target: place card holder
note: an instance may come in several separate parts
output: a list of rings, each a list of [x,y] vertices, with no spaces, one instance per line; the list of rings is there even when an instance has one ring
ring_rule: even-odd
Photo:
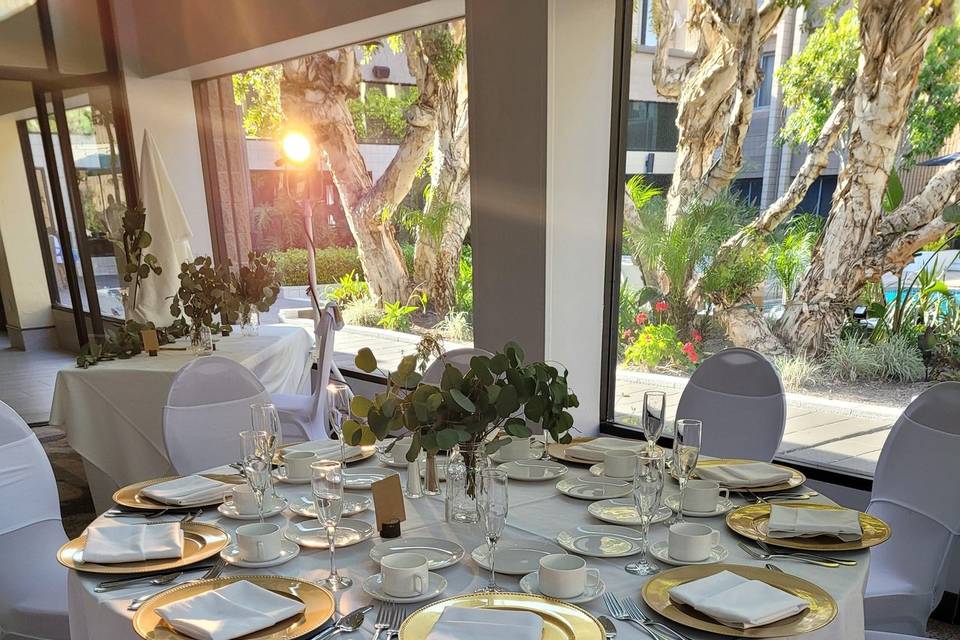
[[[146,351],[150,357],[157,357],[160,346],[158,334],[155,329],[145,329],[141,331],[141,336],[143,343],[144,350]]]
[[[398,526],[405,518],[404,500],[399,475],[394,474],[371,484],[377,529],[382,535],[385,523],[391,523],[391,527]]]

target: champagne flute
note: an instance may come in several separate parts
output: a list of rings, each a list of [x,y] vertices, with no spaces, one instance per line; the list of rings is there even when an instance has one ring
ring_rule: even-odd
[[[350,387],[345,382],[334,381],[329,383],[327,387],[328,401],[328,414],[330,424],[340,443],[340,458],[341,462],[345,462],[345,457],[343,437],[343,424],[351,415],[350,403],[354,395]]]
[[[488,468],[478,471],[476,489],[478,518],[481,530],[488,543],[489,553],[490,577],[487,586],[477,591],[497,592],[504,590],[496,584],[495,561],[496,545],[504,529],[508,512],[508,485],[506,472],[496,468]]]
[[[270,436],[266,431],[248,430],[240,433],[242,444],[244,475],[254,494],[257,504],[259,521],[263,523],[263,504],[265,492],[270,483],[270,472],[271,468],[270,453]]]
[[[690,476],[697,464],[701,445],[702,422],[699,420],[677,419],[673,447],[673,468],[676,474],[680,487],[678,510],[672,524],[684,523],[683,512],[683,501],[685,488]]]
[[[253,431],[265,431],[269,437],[269,460],[271,464],[277,459],[277,453],[282,447],[282,428],[278,412],[274,404],[265,402],[251,404],[251,426]],[[279,499],[274,482],[271,475],[270,482],[271,494],[274,499]]]
[[[664,392],[654,391],[644,392],[643,401],[643,409],[642,428],[648,444],[648,450],[652,451],[656,449],[656,444],[662,433],[664,426],[664,420],[666,408],[666,397]]]
[[[321,460],[311,464],[311,485],[319,522],[326,530],[330,554],[330,574],[322,583],[332,591],[338,591],[346,589],[352,586],[352,579],[338,575],[335,558],[336,528],[341,519],[343,502],[343,466],[341,461]]]
[[[647,555],[649,528],[659,508],[664,484],[664,454],[662,450],[654,450],[638,453],[636,464],[633,494],[636,507],[641,523],[641,555],[637,562],[630,563],[625,566],[625,571],[634,575],[648,576],[659,572],[659,568],[655,565],[648,562]]]

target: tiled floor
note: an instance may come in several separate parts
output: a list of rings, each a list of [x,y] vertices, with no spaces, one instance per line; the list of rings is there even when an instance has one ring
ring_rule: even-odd
[[[74,366],[76,356],[65,351],[43,350],[22,351],[11,348],[6,334],[0,332],[0,399],[12,407],[30,424],[44,423],[48,420],[57,372],[62,368]]]

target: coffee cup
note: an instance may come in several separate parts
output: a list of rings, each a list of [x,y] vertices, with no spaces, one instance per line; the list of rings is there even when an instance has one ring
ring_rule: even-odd
[[[497,457],[504,461],[510,461],[525,460],[530,458],[531,448],[529,438],[525,438],[506,436],[511,441],[498,449]]]
[[[235,511],[240,515],[253,515],[258,513],[258,507],[255,494],[249,485],[245,484],[243,485],[235,485],[225,497],[224,502],[227,506],[232,506]],[[273,498],[269,493],[265,493],[263,497],[263,511],[269,511],[274,505]]]
[[[678,523],[670,526],[668,536],[668,555],[674,559],[686,562],[699,562],[708,559],[712,550],[719,542],[719,532],[706,525],[691,523]]]
[[[604,454],[604,475],[613,478],[628,478],[632,479],[635,475],[637,466],[637,455],[634,451],[617,450],[609,451]]]
[[[386,594],[396,597],[410,597],[420,595],[426,591],[428,584],[428,562],[425,556],[418,553],[403,552],[386,555],[381,560],[382,588]]]
[[[728,498],[729,490],[720,488],[719,483],[710,480],[690,479],[686,485],[683,497],[683,510],[690,512],[711,513],[715,511],[720,497]]]
[[[539,561],[538,576],[540,592],[548,597],[561,598],[572,598],[580,595],[585,591],[588,583],[596,584],[599,580],[599,572],[595,569],[587,569],[585,560],[578,556],[567,554],[553,554],[542,557]]]
[[[282,530],[277,524],[269,523],[254,523],[241,526],[236,529],[236,539],[240,556],[243,560],[255,562],[263,562],[273,560],[281,554]]]
[[[311,476],[311,464],[318,459],[316,452],[312,451],[288,451],[283,454],[283,459],[286,469],[288,479],[295,480],[309,479]]]

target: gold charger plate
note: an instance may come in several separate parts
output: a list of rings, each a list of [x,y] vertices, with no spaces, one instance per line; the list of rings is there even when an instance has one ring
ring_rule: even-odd
[[[57,554],[58,561],[66,567],[83,572],[110,574],[129,574],[150,573],[185,567],[216,555],[229,543],[229,535],[223,530],[215,525],[193,521],[182,525],[184,536],[183,554],[181,558],[172,558],[123,563],[104,564],[84,562],[76,562],[75,555],[84,549],[86,538],[85,534],[69,541],[60,548]]]
[[[376,447],[373,445],[362,445],[359,453],[353,456],[347,457],[345,462],[348,464],[365,460],[373,456],[376,452]],[[289,449],[295,446],[304,443],[295,443],[283,446],[275,453],[273,461],[274,464],[281,464],[283,450]],[[300,449],[304,451],[310,451],[310,449]]]
[[[772,466],[791,472],[791,477],[787,480],[778,484],[760,487],[743,488],[742,490],[754,493],[762,493],[782,491],[794,488],[800,486],[806,482],[806,478],[804,474],[797,470],[783,465],[776,464],[772,464]],[[698,460],[697,467],[709,467],[727,465],[745,464],[759,462],[755,460],[715,458]],[[731,491],[737,491],[742,489],[734,488],[730,488]],[[675,480],[676,478],[675,474],[671,472]],[[696,468],[693,475],[696,477]]]
[[[189,636],[181,634],[164,622],[156,612],[157,608],[185,598],[207,592],[241,580],[245,580],[276,593],[302,602],[306,607],[304,611],[263,630],[243,636],[243,640],[292,640],[315,631],[330,619],[334,612],[335,602],[331,593],[317,584],[295,578],[261,575],[246,575],[204,580],[185,584],[163,591],[145,602],[133,617],[133,626],[139,636],[147,640],[189,640]]]
[[[859,517],[863,534],[860,540],[845,542],[831,536],[784,538],[770,538],[768,528],[771,505],[767,503],[747,505],[733,510],[726,517],[726,524],[733,531],[745,537],[780,547],[802,550],[831,551],[852,551],[866,549],[886,541],[891,536],[891,529],[888,524],[872,515],[860,512]],[[843,508],[830,505],[816,504],[789,504],[782,507],[827,510],[842,510]]]
[[[469,594],[443,599],[428,605],[416,611],[403,622],[399,631],[399,640],[423,640],[427,637],[443,610],[449,606],[498,609],[532,612],[540,616],[544,621],[542,640],[604,640],[604,628],[594,616],[577,606],[549,598],[521,593],[498,592]]]
[[[836,617],[838,610],[836,601],[819,586],[790,574],[777,572],[762,568],[725,564],[690,565],[664,571],[650,578],[642,589],[642,596],[647,605],[665,618],[690,628],[728,636],[751,638],[766,638],[786,636],[797,636],[811,632],[828,624]],[[766,625],[745,629],[739,629],[726,626],[686,605],[671,601],[668,591],[681,584],[713,575],[724,570],[729,571],[747,579],[760,581],[805,600],[810,604],[808,609],[791,617]]]
[[[155,510],[162,509],[178,509],[185,510],[200,507],[218,506],[223,502],[222,498],[189,505],[173,505],[159,502],[139,493],[145,488],[157,484],[177,479],[183,476],[168,476],[149,480],[125,486],[119,489],[113,494],[112,499],[118,505],[133,509]],[[219,474],[213,474],[207,475],[199,474],[214,480],[231,483],[239,483],[233,479],[227,480],[230,476]]]

